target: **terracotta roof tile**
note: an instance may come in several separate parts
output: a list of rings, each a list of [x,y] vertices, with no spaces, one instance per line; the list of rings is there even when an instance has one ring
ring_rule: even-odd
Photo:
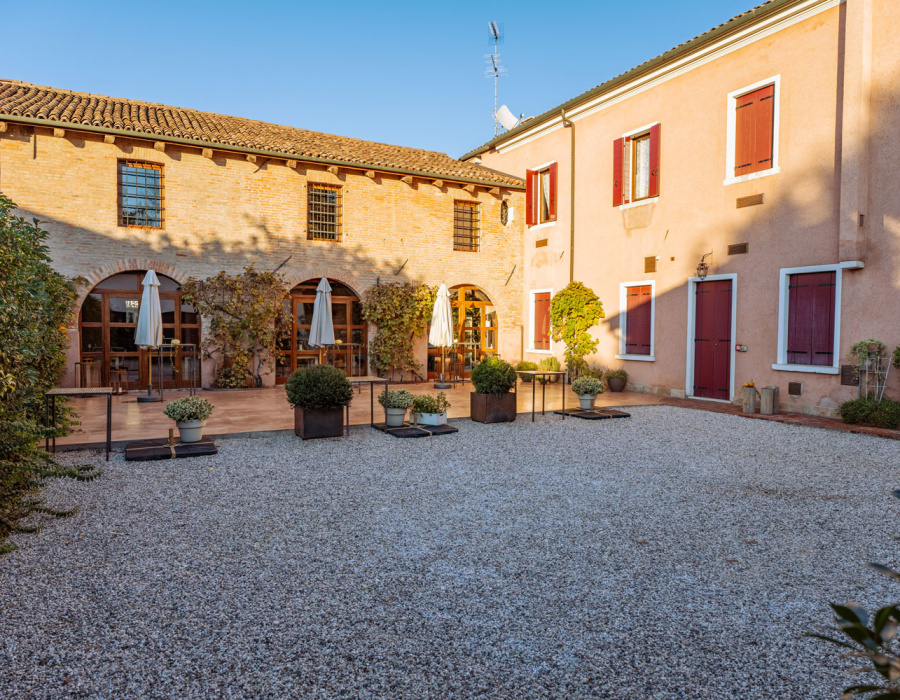
[[[0,121],[4,115],[86,126],[163,138],[168,137],[217,144],[231,149],[265,151],[293,156],[297,159],[322,159],[378,169],[409,171],[429,177],[520,187],[524,185],[522,180],[470,163],[461,161],[441,153],[316,132],[243,118],[133,100],[63,90],[10,80],[0,80]]]

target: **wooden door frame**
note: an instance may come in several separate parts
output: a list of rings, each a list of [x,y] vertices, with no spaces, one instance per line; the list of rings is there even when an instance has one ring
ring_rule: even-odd
[[[688,309],[686,343],[687,352],[686,363],[685,397],[714,401],[725,401],[725,400],[693,396],[695,353],[696,301],[696,289],[698,283],[728,280],[732,281],[731,298],[731,326],[729,396],[727,403],[731,403],[735,396],[736,321],[737,315],[737,273],[709,275],[704,278],[696,277],[689,277],[687,286],[688,298]]]

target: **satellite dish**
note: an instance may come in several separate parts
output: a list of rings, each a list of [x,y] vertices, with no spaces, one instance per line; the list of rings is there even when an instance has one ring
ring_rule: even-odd
[[[502,105],[496,112],[496,117],[505,129],[512,130],[519,122],[519,121],[506,105]]]

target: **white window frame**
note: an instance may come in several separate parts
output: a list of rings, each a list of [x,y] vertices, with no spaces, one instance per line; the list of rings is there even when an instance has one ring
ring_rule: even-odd
[[[686,370],[685,393],[686,397],[717,402],[731,403],[735,396],[735,377],[737,306],[737,273],[732,273],[709,275],[704,278],[696,277],[690,277],[687,284],[688,300],[688,311],[686,344],[687,348],[686,357]],[[703,397],[697,397],[693,395],[694,378],[694,365],[696,310],[696,285],[701,282],[723,280],[732,279],[731,339],[730,385],[729,389],[730,399],[726,400]]]
[[[540,191],[542,187],[540,173],[545,170],[548,170],[551,165],[558,164],[558,161],[550,161],[535,167],[530,167],[526,169],[537,173],[537,190],[536,194],[537,198],[533,203],[537,216],[538,221],[540,217]],[[555,226],[556,220],[529,225],[527,230],[535,230],[547,227]],[[558,179],[557,184],[558,187]]]
[[[544,289],[534,289],[529,292],[529,329],[528,346],[525,352],[532,353],[550,355],[554,354],[552,336],[549,340],[550,348],[546,350],[534,348],[535,312],[535,296],[539,293],[550,293],[552,301],[553,291],[551,287]]]
[[[727,97],[727,136],[726,159],[726,174],[723,184],[726,186],[737,183],[756,179],[780,173],[779,156],[780,121],[780,88],[781,78],[780,74],[729,93]],[[769,169],[735,177],[736,129],[736,107],[737,99],[746,94],[762,88],[774,84],[773,131],[773,156],[772,165]]]
[[[771,365],[773,370],[835,375],[840,374],[840,333],[842,286],[842,271],[846,269],[863,269],[864,263],[860,261],[846,261],[841,263],[800,267],[780,268],[779,276],[778,329],[776,363]],[[832,366],[791,364],[787,363],[787,349],[789,314],[789,275],[835,271],[835,303],[833,353],[833,362]]]
[[[631,200],[633,194],[634,184],[629,178],[629,184],[630,190],[628,196],[631,201],[618,205],[619,210],[627,209],[656,203],[659,199],[659,195],[652,196],[637,200]],[[657,121],[627,132],[621,135],[621,139],[631,138],[648,134],[652,128],[661,123]],[[633,142],[631,143],[632,152],[630,157],[633,162]]]
[[[614,359],[651,362],[655,361],[655,313],[656,291],[654,280],[645,280],[620,283],[619,318],[619,350]],[[651,286],[651,309],[650,332],[650,355],[638,355],[626,353],[627,315],[627,289],[632,287],[647,286]]]

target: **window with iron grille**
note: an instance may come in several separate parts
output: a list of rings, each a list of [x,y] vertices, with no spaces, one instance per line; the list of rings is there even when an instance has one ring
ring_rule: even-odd
[[[129,161],[119,161],[118,176],[119,206],[119,224],[123,226],[154,228],[163,228],[164,214],[163,166],[158,164]]]
[[[454,201],[454,250],[478,252],[480,243],[479,234],[479,206],[477,202],[461,201]]]
[[[342,207],[341,188],[337,186],[314,184],[309,184],[308,195],[308,239],[340,242],[342,233]]]

